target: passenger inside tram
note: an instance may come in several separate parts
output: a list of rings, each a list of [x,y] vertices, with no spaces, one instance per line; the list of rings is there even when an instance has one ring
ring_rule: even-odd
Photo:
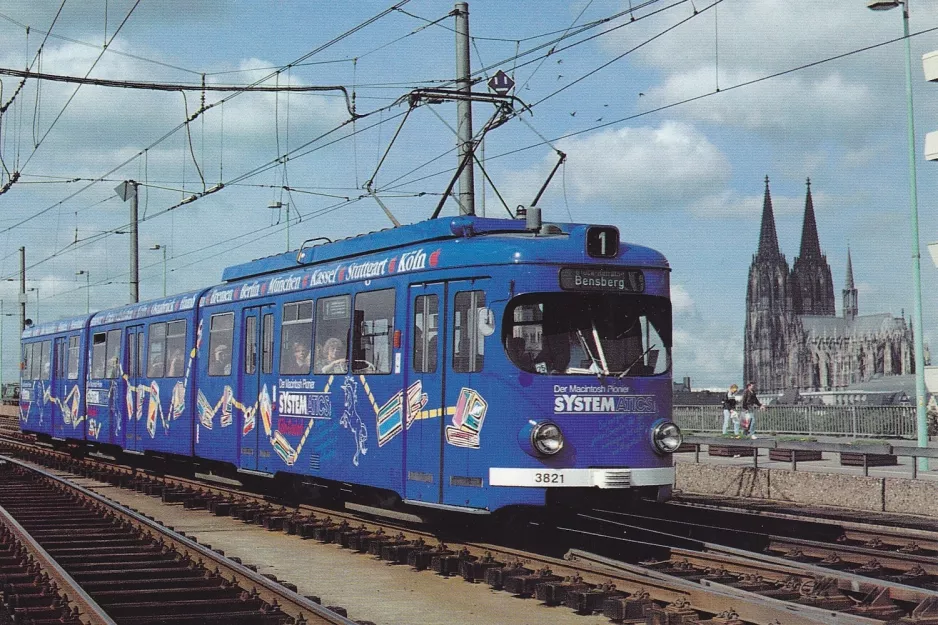
[[[345,373],[347,369],[346,351],[341,340],[335,337],[329,337],[317,352],[318,359],[316,365],[315,372],[326,374]]]

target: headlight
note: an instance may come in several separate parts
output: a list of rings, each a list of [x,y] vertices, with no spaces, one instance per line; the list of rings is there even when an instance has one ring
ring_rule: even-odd
[[[531,431],[531,443],[535,450],[544,455],[553,455],[559,452],[563,448],[564,442],[564,437],[558,425],[548,421],[536,424]]]
[[[656,425],[652,432],[652,439],[655,449],[660,453],[673,453],[680,447],[683,441],[683,437],[679,427],[674,422],[663,422]]]

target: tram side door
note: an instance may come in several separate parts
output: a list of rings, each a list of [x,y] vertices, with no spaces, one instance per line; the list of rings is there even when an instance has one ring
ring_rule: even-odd
[[[407,376],[405,428],[405,497],[409,500],[440,504],[442,496],[443,431],[445,418],[444,367],[446,360],[446,287],[444,283],[410,285],[408,302],[408,315]]]
[[[126,385],[123,395],[115,405],[117,406],[112,418],[124,421],[122,442],[119,438],[114,442],[120,444],[127,450],[136,451],[141,447],[144,433],[148,427],[154,430],[159,424],[155,422],[159,417],[159,405],[148,407],[148,402],[159,402],[158,396],[151,396],[148,388],[142,386],[144,382],[141,368],[144,339],[144,325],[127,327],[123,352],[125,360],[122,366]],[[147,422],[142,421],[145,414]],[[152,418],[153,424],[147,424]]]
[[[260,452],[269,438],[272,416],[272,400],[275,382],[274,369],[274,304],[246,308],[242,311],[241,336],[242,369],[239,376],[241,384],[238,395],[244,406],[240,423],[240,439],[239,468],[256,472]]]
[[[52,412],[52,436],[58,438],[65,438],[66,433],[62,406],[67,404],[67,384],[66,375],[67,337],[59,337],[54,340],[51,369],[53,373],[51,395],[59,400],[59,402],[52,402],[51,408]]]
[[[446,316],[447,358],[443,368],[445,380],[445,413],[441,420],[443,458],[441,476],[443,491],[442,504],[483,509],[487,504],[487,494],[489,461],[496,456],[493,451],[506,441],[492,440],[491,434],[486,435],[484,424],[494,385],[481,383],[487,347],[491,350],[498,341],[494,336],[494,320],[490,314],[486,295],[493,291],[489,279],[475,279],[448,282]],[[488,380],[497,379],[489,373]]]

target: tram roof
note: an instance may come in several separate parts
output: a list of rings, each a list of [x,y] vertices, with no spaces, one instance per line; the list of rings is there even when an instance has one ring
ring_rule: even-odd
[[[35,324],[25,329],[22,333],[22,338],[33,338],[41,336],[54,334],[71,330],[82,329],[91,315],[85,315],[83,316],[63,319]]]
[[[81,316],[38,324],[26,329],[21,338],[33,338],[82,328],[89,320],[92,327],[128,320],[178,312],[192,309],[201,296],[231,287],[228,283],[268,274],[300,269],[306,266],[337,261],[424,243],[506,234],[517,241],[520,235],[530,235],[533,242],[535,233],[528,229],[525,220],[483,218],[472,215],[429,220],[352,237],[334,242],[308,247],[303,246],[298,250],[275,255],[228,267],[223,272],[221,284],[146,302],[136,303]],[[668,269],[668,262],[662,254],[653,249],[623,241],[629,262]],[[587,229],[588,224],[556,223],[545,223],[547,236],[537,235],[541,241],[554,240],[563,235],[574,237]],[[554,248],[541,250],[549,255],[558,250]],[[466,260],[478,259],[478,254]]]
[[[532,234],[523,219],[498,219],[469,216],[460,216],[449,218],[439,218],[356,236],[334,242],[307,247],[303,246],[297,250],[261,258],[226,268],[222,276],[223,282],[230,282],[305,266],[342,260],[423,243],[495,235],[509,235]],[[667,262],[661,254],[650,248],[627,244],[636,260],[667,267]],[[577,230],[586,228],[586,224],[555,223],[545,224],[549,233],[555,235],[571,234]]]
[[[479,234],[487,234],[499,232],[525,232],[525,220],[497,219],[462,216],[461,217],[433,219],[355,236],[336,241],[257,259],[225,268],[221,280],[227,282],[278,271],[293,269],[302,266],[343,259],[419,243],[423,243]]]
[[[195,306],[199,296],[204,289],[198,290],[149,301],[130,304],[117,308],[102,310],[92,315],[90,326],[94,327],[124,321],[192,310]]]

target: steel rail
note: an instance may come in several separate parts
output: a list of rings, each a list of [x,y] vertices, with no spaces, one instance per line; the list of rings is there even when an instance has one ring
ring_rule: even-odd
[[[938,533],[929,530],[844,521],[762,510],[754,511],[727,506],[683,502],[668,504],[695,509],[705,509],[751,517],[758,517],[816,523],[842,529],[843,533],[836,543],[809,540],[766,534],[766,538],[780,548],[790,545],[806,547],[816,553],[826,555],[830,552],[864,555],[881,560],[892,559],[898,564],[910,562],[920,564],[931,574],[938,575]],[[721,530],[726,528],[708,525]]]
[[[771,537],[768,549],[776,553],[781,552],[790,553],[796,551],[803,555],[821,559],[836,556],[842,561],[863,565],[874,560],[883,566],[901,571],[907,571],[915,566],[919,566],[929,575],[938,576],[938,558],[914,553],[903,553],[895,551],[885,551],[850,545],[835,545],[802,539]],[[779,556],[779,560],[786,560],[786,556]],[[823,567],[823,563],[818,566]]]
[[[296,619],[305,619],[307,623],[321,623],[331,625],[357,625],[354,621],[341,616],[234,561],[219,554],[189,538],[182,535],[132,510],[86,488],[31,464],[6,456],[0,456],[0,460],[4,460],[40,475],[108,508],[118,514],[151,531],[185,555],[195,556],[209,562],[227,575],[233,582],[246,589],[254,588],[258,593],[259,597],[268,603],[277,605],[287,614]]]
[[[671,559],[682,558],[700,567],[722,567],[728,570],[743,573],[766,575],[781,579],[791,575],[802,577],[807,580],[820,578],[835,579],[838,587],[842,590],[867,594],[874,592],[880,593],[886,590],[890,599],[919,603],[928,600],[938,600],[938,591],[934,591],[847,572],[837,571],[815,564],[797,562],[770,555],[744,551],[720,545],[707,544],[705,553],[672,548]]]
[[[0,505],[0,522],[7,527],[16,538],[29,552],[40,566],[59,587],[59,594],[67,599],[70,606],[78,610],[79,617],[86,620],[89,625],[118,625],[106,613],[57,562],[9,513],[4,507]]]
[[[794,604],[777,599],[746,592],[721,584],[710,582],[697,583],[671,578],[673,587],[682,589],[693,605],[703,605],[712,601],[711,596],[721,596],[724,602],[730,601],[741,619],[752,623],[770,623],[777,622],[792,625],[803,623],[822,623],[828,625],[883,625],[883,620],[870,618],[813,607]],[[648,573],[647,569],[610,559],[581,550],[571,550],[566,557],[572,562],[583,562],[595,571],[602,571],[614,578],[638,578]],[[658,583],[668,583],[667,576],[657,575]]]
[[[845,530],[845,535],[849,538],[851,533],[864,536],[895,539],[895,540],[908,539],[927,544],[929,548],[938,552],[938,533],[931,531],[913,528],[899,527],[870,523],[861,523],[854,521],[820,517],[761,509],[754,509],[716,503],[684,500],[687,495],[682,495],[682,499],[668,502],[669,506],[698,510],[709,510],[734,513],[754,517],[799,521],[809,521],[822,524],[839,526]],[[850,510],[829,508],[833,512],[838,511],[849,515]],[[776,502],[769,500],[759,500],[760,503],[771,504]],[[783,502],[791,506],[791,502]]]

